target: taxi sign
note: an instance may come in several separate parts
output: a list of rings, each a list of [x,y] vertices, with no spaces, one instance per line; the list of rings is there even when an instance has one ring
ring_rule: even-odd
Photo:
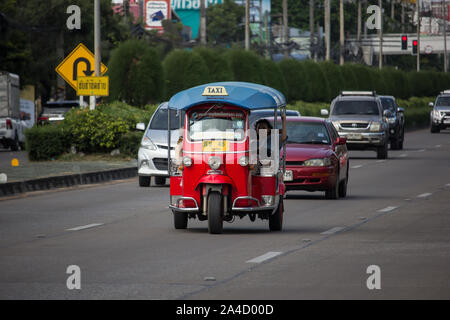
[[[84,77],[78,76],[77,83],[77,96],[109,96],[109,77],[105,76],[101,77]]]
[[[77,91],[77,78],[80,76],[90,76],[94,75],[95,69],[95,55],[86,47],[81,43],[56,67],[55,71],[69,84]],[[107,67],[102,63],[100,72],[102,76],[107,70]]]
[[[228,94],[225,87],[221,86],[206,86],[204,90],[202,95],[205,96],[228,96]]]

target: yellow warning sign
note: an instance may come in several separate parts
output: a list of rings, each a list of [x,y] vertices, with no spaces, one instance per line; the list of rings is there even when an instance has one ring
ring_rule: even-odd
[[[77,96],[109,96],[109,77],[105,76],[101,77],[84,77],[78,76],[77,87]]]
[[[87,47],[80,43],[55,69],[58,74],[77,91],[77,78],[82,76],[87,77],[93,76],[95,71],[95,56]],[[101,64],[101,76],[107,71],[107,67],[103,64]]]

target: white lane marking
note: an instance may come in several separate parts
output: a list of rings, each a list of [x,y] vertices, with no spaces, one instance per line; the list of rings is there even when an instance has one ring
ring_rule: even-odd
[[[407,154],[400,154],[399,157],[407,157]]]
[[[425,149],[421,149],[416,152],[423,152],[427,150]]]
[[[449,187],[450,187],[450,183],[449,183],[444,186]]]
[[[388,207],[378,210],[377,212],[383,213],[392,211],[398,208],[397,206],[388,206]]]
[[[439,144],[434,146],[437,148],[440,148],[442,146]]]
[[[385,162],[387,160],[378,160],[375,162],[380,163]]]
[[[268,252],[262,255],[247,261],[245,262],[248,263],[260,263],[267,260],[271,259],[277,256],[282,254],[284,252]]]
[[[344,227],[335,227],[333,228],[321,233],[322,234],[327,235],[336,233],[344,229]]]
[[[98,226],[103,225],[103,223],[94,223],[92,224],[86,225],[72,228],[68,229],[65,230],[67,231],[77,231],[90,228]]]
[[[428,197],[432,195],[432,193],[424,193],[419,195],[418,194],[417,198],[423,198]]]
[[[363,167],[363,165],[356,165],[351,167],[353,169],[355,169]]]

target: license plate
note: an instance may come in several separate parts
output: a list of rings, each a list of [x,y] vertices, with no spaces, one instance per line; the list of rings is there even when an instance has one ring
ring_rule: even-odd
[[[290,170],[286,170],[284,174],[284,181],[292,181],[293,179],[293,172]]]
[[[362,140],[362,135],[360,134],[348,134],[347,137],[348,140]]]
[[[202,144],[202,148],[203,152],[223,152],[228,151],[229,144],[228,141],[213,140],[211,141],[203,141]]]

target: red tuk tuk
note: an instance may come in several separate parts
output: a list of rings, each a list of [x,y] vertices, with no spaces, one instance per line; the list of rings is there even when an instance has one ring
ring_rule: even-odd
[[[218,234],[223,232],[223,221],[232,222],[236,216],[243,218],[247,214],[252,222],[257,218],[269,220],[269,230],[274,231],[281,230],[283,221],[283,197],[286,189],[283,180],[285,168],[285,158],[280,159],[280,155],[287,154],[279,149],[285,148],[286,132],[286,104],[284,96],[275,89],[257,84],[241,82],[221,82],[202,85],[179,92],[170,99],[168,107],[184,113],[184,125],[180,130],[179,144],[177,148],[178,156],[171,157],[170,130],[168,132],[168,170],[170,177],[170,207],[173,212],[175,229],[186,229],[189,217],[208,221],[209,233]],[[282,125],[281,131],[273,127],[270,133],[275,139],[270,139],[267,148],[257,149],[260,144],[254,141],[266,138],[262,133],[260,137],[249,125],[249,114],[256,109],[274,109],[273,124]],[[267,149],[273,150],[268,157]],[[274,120],[281,117],[282,122]],[[265,151],[263,158],[261,151]]]

